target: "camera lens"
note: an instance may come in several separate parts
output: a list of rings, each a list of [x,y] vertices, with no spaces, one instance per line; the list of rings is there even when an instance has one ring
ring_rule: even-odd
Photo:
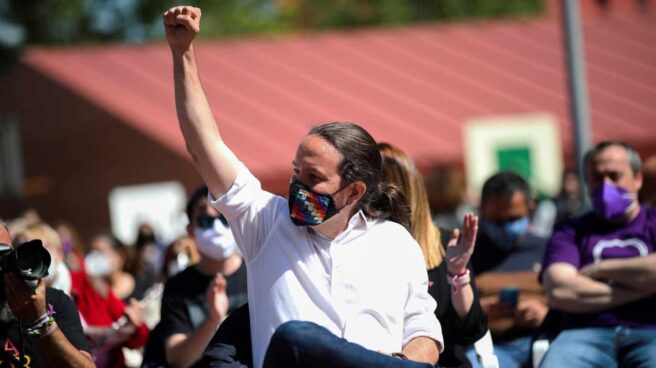
[[[26,243],[19,245],[12,253],[7,255],[6,260],[7,268],[12,271],[17,273],[25,279],[30,280],[38,279],[47,276],[49,267],[51,262],[51,258],[49,253],[43,246],[40,240],[33,240]]]

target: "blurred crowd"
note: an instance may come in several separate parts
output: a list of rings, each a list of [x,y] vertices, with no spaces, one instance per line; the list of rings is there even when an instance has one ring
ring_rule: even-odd
[[[38,209],[30,208],[6,223],[15,245],[39,238],[52,257],[45,285],[61,290],[72,298],[78,308],[85,334],[92,344],[95,362],[99,367],[188,366],[199,360],[216,329],[202,327],[212,313],[222,318],[247,302],[245,270],[226,221],[207,201],[207,187],[202,187],[190,195],[187,208],[188,234],[163,244],[154,231],[158,224],[139,223],[133,244],[124,244],[107,230],[82,240],[73,224],[62,221],[50,223],[40,217]],[[426,185],[433,223],[446,234],[461,226],[465,213],[473,211],[480,216],[480,229],[470,267],[476,275],[477,293],[495,343],[495,352],[503,367],[526,365],[536,333],[545,333],[543,323],[549,312],[547,295],[535,275],[540,273],[545,248],[554,228],[590,210],[578,173],[570,171],[563,172],[561,189],[556,197],[537,199],[525,178],[511,172],[499,172],[487,180],[480,196],[468,196],[465,191],[464,179],[457,168],[440,168],[429,173]],[[642,167],[643,184],[639,194],[640,202],[648,207],[656,204],[656,156],[646,159]],[[228,288],[228,305],[214,303],[216,297],[207,293],[217,284]],[[471,346],[465,353],[473,365],[478,363],[476,352]],[[164,285],[168,282],[168,295],[163,303]],[[185,342],[201,343],[192,349]],[[469,197],[480,198],[479,204]],[[176,274],[179,279],[170,282]],[[444,244],[449,238],[442,236]]]
[[[458,169],[437,169],[425,180],[411,158],[393,143],[378,142],[358,124],[334,122],[314,126],[300,142],[293,161],[288,196],[268,193],[222,139],[201,85],[192,44],[200,29],[201,9],[181,5],[162,14],[166,37],[172,52],[177,116],[187,147],[205,184],[189,194],[185,211],[188,222],[183,238],[160,240],[156,231],[162,224],[138,224],[133,244],[121,243],[108,229],[82,240],[73,224],[41,218],[33,207],[0,225],[0,333],[4,333],[4,350],[0,348],[0,366],[140,367],[288,367],[475,367],[492,368],[555,367],[656,367],[656,182],[656,156],[643,160],[635,149],[623,141],[598,142],[586,155],[579,173],[563,172],[560,192],[552,199],[536,192],[527,179],[512,171],[498,171],[485,180],[479,193],[466,193],[465,178]]]
[[[7,221],[8,230],[15,247],[37,238],[52,256],[45,283],[49,287],[59,289],[71,297],[78,309],[84,333],[92,345],[94,361],[98,367],[138,367],[143,363],[144,350],[148,342],[149,364],[166,365],[167,347],[180,344],[166,344],[172,335],[192,334],[210,313],[221,313],[222,317],[246,302],[246,279],[244,267],[229,229],[224,220],[207,202],[207,187],[202,187],[190,195],[187,211],[189,221],[188,234],[177,238],[165,245],[160,242],[150,223],[139,224],[134,244],[124,244],[108,230],[96,233],[86,240],[82,239],[73,225],[65,222],[48,223],[41,218],[37,209],[29,208],[16,218]],[[210,284],[214,285],[218,277],[225,286],[226,279],[231,282],[227,292],[230,297],[229,305],[211,310],[206,292]],[[198,357],[216,329],[211,327],[203,338],[204,342],[193,341],[200,352],[190,355],[185,348],[172,354],[190,362],[180,363],[184,367]],[[175,275],[179,276],[168,287],[164,297],[164,284]],[[160,308],[165,316],[162,321]]]

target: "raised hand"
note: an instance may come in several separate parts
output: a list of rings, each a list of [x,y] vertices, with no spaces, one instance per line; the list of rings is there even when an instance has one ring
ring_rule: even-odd
[[[193,40],[200,30],[201,9],[189,6],[178,6],[170,9],[163,14],[163,22],[165,30],[166,39],[172,51],[181,53],[190,49]]]
[[[124,312],[128,319],[134,326],[138,327],[142,325],[144,321],[145,308],[143,304],[132,297],[129,302],[125,307]]]
[[[446,258],[448,272],[455,274],[460,274],[465,272],[468,263],[474,250],[478,228],[478,217],[471,213],[468,213],[463,220],[463,232],[461,237],[459,229],[454,229],[447,245]]]
[[[207,317],[214,321],[221,322],[226,317],[229,305],[228,298],[226,292],[227,283],[223,275],[219,273],[215,277],[208,289],[206,295],[208,306],[209,316]]]
[[[42,315],[46,313],[45,288],[45,283],[43,279],[39,279],[35,290],[31,287],[19,276],[12,272],[4,272],[4,279],[6,299],[9,306],[13,314],[23,323],[29,324],[38,320]]]

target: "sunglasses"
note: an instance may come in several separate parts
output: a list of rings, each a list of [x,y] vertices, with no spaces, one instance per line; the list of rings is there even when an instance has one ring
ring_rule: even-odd
[[[216,220],[220,220],[223,224],[227,226],[227,221],[224,216],[221,215],[217,217],[212,216],[208,215],[201,215],[197,217],[196,222],[199,228],[206,229],[213,227],[215,219]]]

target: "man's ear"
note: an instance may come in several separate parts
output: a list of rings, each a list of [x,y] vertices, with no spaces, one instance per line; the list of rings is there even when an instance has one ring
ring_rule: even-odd
[[[639,171],[635,173],[636,191],[636,195],[638,191],[639,192],[642,187],[643,183],[643,175],[642,171]]]
[[[351,187],[347,204],[352,204],[356,203],[361,200],[361,199],[364,195],[365,194],[367,189],[366,184],[362,181],[356,181],[350,185],[352,186]]]
[[[193,238],[194,237],[192,228],[191,224],[188,224],[186,227],[186,229],[187,235]]]

